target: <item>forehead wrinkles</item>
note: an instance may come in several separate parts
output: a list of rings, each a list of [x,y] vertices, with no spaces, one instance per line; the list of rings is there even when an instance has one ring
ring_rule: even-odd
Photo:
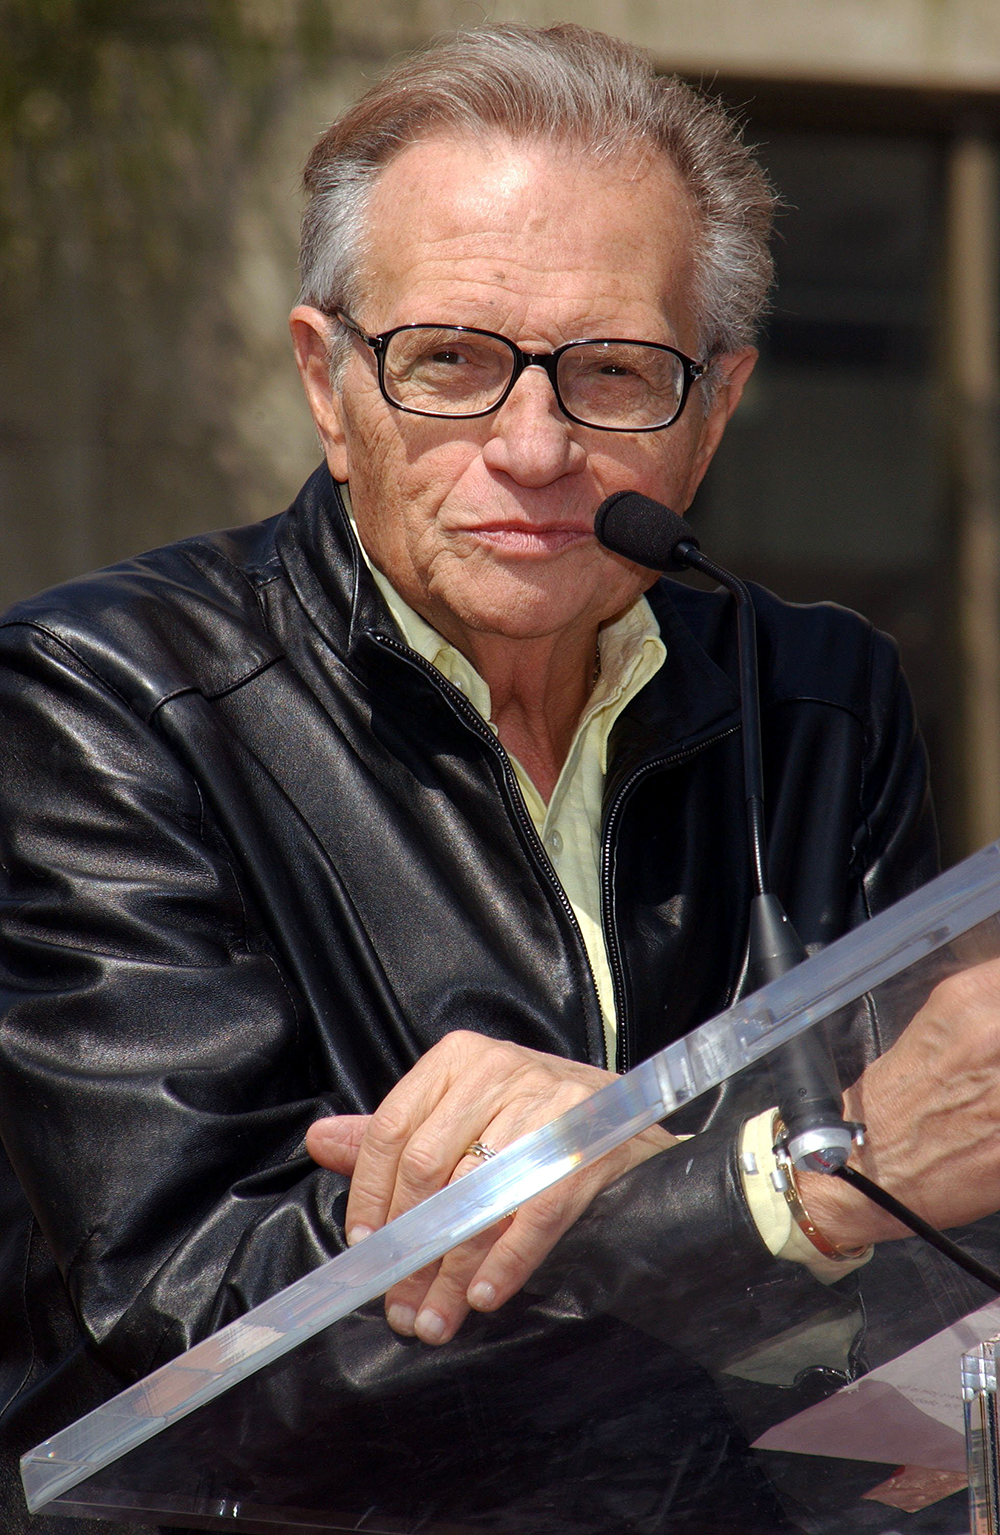
[[[676,298],[678,283],[689,289],[696,215],[669,162],[662,155],[603,165],[550,145],[437,138],[420,141],[394,158],[376,184],[369,208],[370,255],[363,274],[365,290],[399,291],[404,283],[477,291],[492,308],[492,289],[532,290],[546,278],[555,288],[567,273],[592,277],[596,294],[638,296],[644,274],[653,274],[646,296],[660,299]]]

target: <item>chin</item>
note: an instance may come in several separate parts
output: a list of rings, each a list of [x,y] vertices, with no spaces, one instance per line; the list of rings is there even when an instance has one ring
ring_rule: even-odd
[[[522,591],[505,600],[498,598],[464,606],[457,606],[453,610],[461,623],[471,630],[511,640],[525,640],[538,639],[589,624],[595,629],[609,616],[586,605],[581,607],[565,605],[550,594],[536,591],[530,596]],[[622,604],[613,611],[620,612]]]
[[[656,574],[636,569],[634,580],[621,579],[621,562],[614,560],[610,571],[603,560],[598,570],[591,566],[585,573],[569,568],[569,562],[556,560],[507,569],[494,561],[460,569],[462,578],[440,583],[432,595],[440,614],[442,605],[461,626],[477,633],[513,640],[538,639],[568,630],[595,628],[631,605],[654,580]]]

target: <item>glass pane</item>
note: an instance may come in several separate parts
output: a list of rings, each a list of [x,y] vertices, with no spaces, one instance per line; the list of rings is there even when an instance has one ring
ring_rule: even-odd
[[[834,1284],[821,1284],[801,1264],[735,1259],[726,1226],[685,1250],[663,1239],[663,1201],[718,1137],[730,1144],[746,1114],[773,1102],[768,1052],[797,1033],[826,1027],[844,1082],[854,1079],[873,1030],[884,1050],[942,978],[1000,953],[1000,848],[994,845],[519,1144],[25,1457],[26,1481],[37,1509],[246,1532],[363,1530],[391,1535],[521,1535],[714,1535],[737,1530],[758,1535],[853,1535],[867,1531],[954,1535],[969,1529],[961,1389],[961,1354],[1000,1329],[1000,1301],[917,1239],[880,1244],[870,1263]],[[521,1295],[495,1315],[472,1317],[452,1343],[436,1350],[389,1332],[376,1297],[395,1274],[417,1264],[634,1128],[724,1083],[714,1128],[642,1164],[598,1198]],[[956,1234],[964,1246],[995,1267],[1000,1257],[1000,1217],[989,1217]]]

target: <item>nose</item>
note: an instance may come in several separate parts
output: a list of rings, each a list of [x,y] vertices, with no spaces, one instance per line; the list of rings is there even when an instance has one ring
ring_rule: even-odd
[[[586,452],[575,436],[573,426],[560,411],[551,382],[539,365],[530,365],[524,369],[500,410],[491,418],[493,430],[483,449],[483,460],[489,468],[506,474],[517,483],[526,487],[541,488],[568,474],[580,472],[586,465]]]

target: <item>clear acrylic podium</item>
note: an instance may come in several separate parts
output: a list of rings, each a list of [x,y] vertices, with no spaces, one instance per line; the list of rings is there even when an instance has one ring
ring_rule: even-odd
[[[147,1525],[279,1535],[359,1530],[374,1535],[752,1535],[977,1534],[995,1531],[997,1426],[992,1338],[1000,1334],[1000,1299],[917,1239],[881,1244],[867,1264],[830,1284],[765,1252],[736,1262],[728,1225],[738,1174],[734,1149],[723,1156],[712,1239],[664,1244],[662,1212],[712,1148],[735,1147],[740,1123],[773,1102],[768,1057],[806,1030],[825,1030],[846,1086],[874,1046],[887,1049],[943,977],[1000,954],[1000,844],[993,845],[665,1051],[29,1452],[21,1465],[30,1510]],[[494,1316],[474,1316],[443,1349],[396,1337],[386,1326],[379,1298],[389,1286],[655,1121],[685,1133],[709,1110],[707,1128],[619,1180],[575,1225],[525,1291]],[[952,1234],[984,1263],[1000,1267],[1000,1215]]]

